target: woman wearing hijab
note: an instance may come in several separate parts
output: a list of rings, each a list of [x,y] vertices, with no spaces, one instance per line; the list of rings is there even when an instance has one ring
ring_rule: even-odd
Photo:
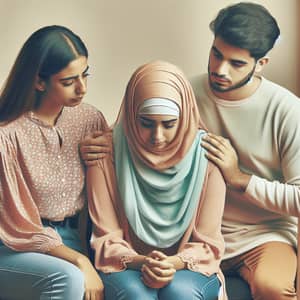
[[[219,170],[206,159],[204,150],[201,145],[202,137],[206,134],[198,112],[192,88],[183,74],[176,66],[162,61],[156,61],[142,66],[135,71],[128,84],[118,118],[113,129],[113,157],[108,155],[87,170],[87,184],[90,214],[93,224],[91,246],[95,252],[95,265],[104,283],[105,298],[110,300],[131,299],[160,299],[171,300],[202,299],[227,299],[219,266],[224,250],[224,243],[221,233],[221,225],[225,196],[225,185]]]

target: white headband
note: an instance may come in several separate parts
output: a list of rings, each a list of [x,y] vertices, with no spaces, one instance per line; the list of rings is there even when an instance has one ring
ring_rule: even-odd
[[[152,114],[161,115],[170,115],[174,116],[179,117],[180,113],[180,109],[177,103],[171,100],[164,98],[151,98],[146,100],[140,105],[138,113],[139,115],[143,115],[147,114],[152,115]]]

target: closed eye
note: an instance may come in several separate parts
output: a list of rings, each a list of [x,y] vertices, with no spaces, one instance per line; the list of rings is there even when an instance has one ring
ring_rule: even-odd
[[[235,68],[239,68],[244,67],[247,63],[243,61],[233,60],[231,61],[231,65],[235,67]]]
[[[145,121],[147,120],[140,119],[140,123],[142,127],[147,128],[152,128],[154,125],[154,123],[150,121]]]
[[[176,126],[177,122],[177,119],[172,119],[174,120],[162,121],[164,127],[167,129],[174,128],[172,127]]]

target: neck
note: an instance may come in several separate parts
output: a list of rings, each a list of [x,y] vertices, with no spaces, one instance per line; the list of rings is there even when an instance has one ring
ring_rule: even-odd
[[[46,103],[44,103],[37,109],[33,111],[36,116],[42,121],[52,126],[54,126],[56,123],[57,119],[61,112],[63,108],[63,106],[60,106],[46,105]]]
[[[236,101],[250,97],[256,91],[260,84],[261,80],[261,78],[257,76],[253,76],[252,80],[247,84],[237,89],[232,90],[227,92],[218,92],[211,89],[212,93],[218,98],[230,101]]]

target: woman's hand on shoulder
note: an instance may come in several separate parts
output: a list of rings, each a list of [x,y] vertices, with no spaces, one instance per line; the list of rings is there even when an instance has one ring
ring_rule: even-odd
[[[97,160],[100,159],[104,158],[106,155],[112,151],[112,135],[111,131],[105,132],[100,131],[96,131],[90,136],[88,136],[80,142],[79,147],[80,154],[86,166],[92,166],[97,164]]]

